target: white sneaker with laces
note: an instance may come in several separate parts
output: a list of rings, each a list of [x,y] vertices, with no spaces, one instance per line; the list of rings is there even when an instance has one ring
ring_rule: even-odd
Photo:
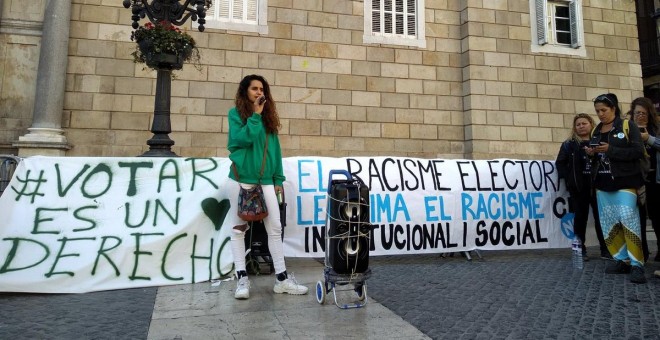
[[[288,278],[283,281],[277,281],[273,289],[274,292],[280,294],[285,293],[293,295],[302,295],[307,294],[308,290],[307,286],[299,285],[291,273]]]
[[[249,295],[250,283],[247,276],[244,276],[238,280],[237,285],[235,292],[235,298],[238,299],[248,299]]]

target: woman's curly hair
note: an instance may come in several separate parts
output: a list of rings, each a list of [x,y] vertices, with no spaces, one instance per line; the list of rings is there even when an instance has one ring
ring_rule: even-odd
[[[263,94],[266,98],[266,101],[262,113],[261,113],[265,128],[267,132],[277,134],[281,126],[278,115],[275,102],[272,97],[269,85],[265,78],[259,75],[252,74],[244,77],[241,81],[235,97],[235,105],[244,123],[253,113],[253,104],[249,99],[247,94],[251,83],[253,80],[257,80],[261,82],[263,86]]]
[[[639,105],[644,108],[647,112],[647,120],[648,118],[647,128],[654,136],[658,134],[658,127],[657,116],[655,108],[653,103],[650,99],[643,97],[638,97],[631,102],[630,109],[629,113],[630,119],[634,119],[634,111],[635,107]]]

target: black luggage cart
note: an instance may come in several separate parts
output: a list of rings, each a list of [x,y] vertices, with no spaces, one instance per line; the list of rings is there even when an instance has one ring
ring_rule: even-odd
[[[263,220],[258,220],[260,221],[249,222],[249,228],[245,235],[246,259],[246,269],[249,274],[257,274],[255,275],[265,274],[262,270],[262,265],[268,266],[269,270],[266,274],[270,274],[274,273],[274,267],[273,260],[268,247],[268,237]],[[282,201],[279,205],[280,217],[282,228],[282,240],[284,236],[284,228],[286,225],[286,203],[283,194]]]
[[[370,234],[372,227],[369,217],[369,189],[360,179],[353,179],[349,172],[342,170],[330,170],[329,177],[326,216],[325,241],[324,280],[316,283],[316,295],[318,303],[323,304],[328,293],[332,292],[336,306],[342,309],[363,307],[368,302],[366,281],[371,275],[371,271],[368,267],[370,245]],[[338,303],[336,291],[351,291],[352,289],[357,295],[357,300],[349,303]],[[346,180],[333,180],[333,175],[344,175]]]

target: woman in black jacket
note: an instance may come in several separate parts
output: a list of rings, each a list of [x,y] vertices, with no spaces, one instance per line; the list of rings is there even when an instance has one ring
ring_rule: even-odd
[[[602,234],[595,193],[592,189],[591,180],[591,161],[584,149],[589,145],[590,134],[595,124],[593,118],[585,113],[580,113],[574,116],[571,136],[561,144],[556,163],[559,177],[565,179],[565,183],[570,195],[569,202],[569,211],[574,213],[574,232],[581,241],[583,249],[583,255],[586,261],[586,230],[590,206],[591,207],[600,248],[601,258],[611,258]]]
[[[600,219],[604,237],[610,253],[616,261],[606,268],[606,273],[612,274],[631,273],[630,280],[634,283],[645,283],[643,251],[641,245],[641,229],[637,204],[637,191],[644,183],[640,166],[640,160],[643,156],[644,150],[639,129],[634,122],[629,121],[629,131],[625,133],[623,127],[623,120],[616,95],[609,93],[594,98],[594,106],[600,122],[594,131],[589,146],[585,150],[592,158],[592,171],[598,204]]]
[[[660,212],[657,207],[660,207],[660,184],[656,181],[657,177],[657,154],[660,149],[660,144],[654,143],[659,133],[658,124],[656,120],[656,112],[653,104],[651,100],[640,96],[632,101],[629,114],[640,129],[641,135],[649,160],[650,168],[645,180],[646,196],[646,201],[639,207],[643,249],[645,261],[649,256],[649,249],[646,241],[647,221],[647,215],[650,220],[656,237],[656,244],[660,250]],[[660,261],[660,252],[658,252],[653,260]]]

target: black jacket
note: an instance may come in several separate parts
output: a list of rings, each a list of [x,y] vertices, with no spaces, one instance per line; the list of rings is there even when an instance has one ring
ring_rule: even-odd
[[[583,174],[584,168],[583,158],[586,154],[579,142],[572,139],[570,139],[563,142],[560,148],[556,161],[556,165],[559,177],[565,179],[567,190],[571,193],[585,189],[585,183]]]
[[[626,139],[623,129],[623,121],[620,117],[616,117],[608,140],[609,146],[608,150],[606,154],[610,161],[612,175],[615,181],[619,177],[632,176],[639,173],[640,182],[638,187],[643,184],[640,165],[640,160],[644,155],[644,148],[640,132],[638,127],[633,121],[629,121],[629,132]],[[596,177],[600,164],[597,157],[592,157],[592,178]],[[600,122],[594,131],[591,141],[596,142],[600,141],[601,135],[600,131],[602,124]],[[613,137],[615,136],[623,136],[623,138]]]

